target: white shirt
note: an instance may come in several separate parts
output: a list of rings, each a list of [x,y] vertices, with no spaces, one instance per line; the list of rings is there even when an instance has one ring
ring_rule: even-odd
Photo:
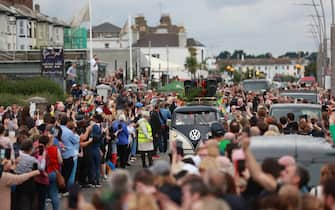
[[[67,72],[68,78],[68,79],[73,80],[77,77],[76,68],[75,68],[71,66],[71,68],[70,66]]]
[[[93,57],[91,60],[91,72],[94,73],[98,72],[98,65],[95,59]]]

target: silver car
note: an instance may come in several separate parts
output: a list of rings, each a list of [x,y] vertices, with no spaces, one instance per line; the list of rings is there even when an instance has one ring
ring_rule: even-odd
[[[323,138],[317,138],[309,136],[295,135],[283,135],[281,136],[260,136],[251,138],[251,149],[257,160],[261,162],[266,158],[272,157],[273,158],[279,158],[285,155],[289,155],[295,158],[300,165],[304,167],[309,171],[311,179],[309,183],[311,185],[316,185],[319,183],[320,175],[320,170],[322,166],[327,163],[334,162],[335,154],[335,148],[330,144]]]

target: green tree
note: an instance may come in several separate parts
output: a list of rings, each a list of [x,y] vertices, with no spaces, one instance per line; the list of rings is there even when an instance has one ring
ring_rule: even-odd
[[[233,78],[232,79],[234,83],[238,83],[242,81],[242,76],[241,72],[237,71],[235,71],[231,74],[233,74]]]
[[[186,58],[186,64],[185,64],[189,72],[192,74],[193,78],[195,78],[195,74],[197,70],[199,65],[198,64],[196,57],[197,53],[196,54],[196,49],[192,47],[188,48],[190,55],[190,56]]]
[[[317,68],[316,62],[312,62],[308,64],[305,68],[305,70],[304,75],[307,76],[316,76]]]
[[[222,52],[218,55],[217,59],[229,59],[231,57],[231,53],[228,51],[224,51]]]

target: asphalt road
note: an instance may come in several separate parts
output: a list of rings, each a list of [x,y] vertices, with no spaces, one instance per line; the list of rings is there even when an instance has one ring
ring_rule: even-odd
[[[131,163],[131,166],[127,167],[127,169],[130,173],[132,177],[133,177],[136,172],[142,168],[141,160],[140,156],[137,156],[137,160],[135,162]],[[94,193],[103,188],[95,189],[97,188],[84,188],[83,190],[82,188],[82,193],[83,193],[86,200],[86,201],[90,202]],[[61,200],[60,206],[60,210],[65,210],[69,208],[67,208],[67,204],[68,200],[67,197],[62,197]],[[46,205],[46,210],[52,210],[52,206],[51,202],[47,202]],[[102,185],[103,187],[107,185],[108,179],[106,181],[102,182]],[[110,174],[112,173],[111,171]]]

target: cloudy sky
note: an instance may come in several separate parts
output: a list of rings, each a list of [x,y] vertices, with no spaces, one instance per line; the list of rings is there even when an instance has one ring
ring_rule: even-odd
[[[279,55],[289,51],[296,51],[300,50],[309,51],[314,51],[316,48],[316,44],[309,30],[312,29],[307,25],[313,23],[312,19],[309,15],[315,14],[313,8],[309,6],[299,6],[296,4],[306,3],[310,3],[312,0],[92,0],[93,4],[93,25],[108,21],[121,27],[124,25],[128,15],[135,16],[139,14],[143,14],[150,25],[154,25],[158,24],[161,12],[171,14],[173,23],[185,25],[189,37],[193,37],[204,43],[214,55],[219,52],[225,50],[243,49],[249,53],[258,53],[271,52],[275,55]],[[85,5],[86,0],[35,0],[35,3],[40,3],[42,12],[50,16],[54,16],[69,22],[74,15]],[[327,17],[328,25],[330,22],[330,1],[326,1]]]

